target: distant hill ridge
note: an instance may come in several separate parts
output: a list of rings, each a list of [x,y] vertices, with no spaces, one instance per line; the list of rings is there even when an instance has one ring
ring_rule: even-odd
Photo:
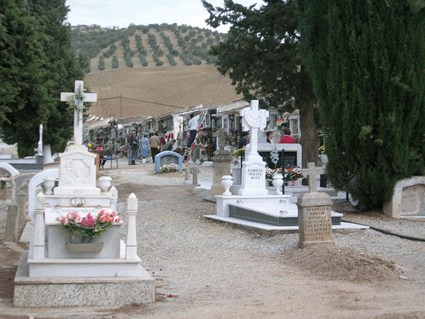
[[[82,52],[90,61],[90,66],[86,69],[86,73],[95,72],[111,69],[154,66],[158,67],[165,66],[214,64],[217,58],[208,54],[210,47],[224,40],[228,35],[218,32],[185,25],[169,24],[151,24],[147,26],[134,24],[122,29],[114,28],[103,28],[97,25],[87,26],[83,25],[71,27],[72,43],[73,52]]]

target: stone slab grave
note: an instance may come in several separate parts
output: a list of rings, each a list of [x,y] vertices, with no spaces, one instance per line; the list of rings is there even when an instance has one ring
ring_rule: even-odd
[[[261,113],[258,109],[258,102],[252,100],[251,108],[247,108],[241,111],[243,119],[244,130],[250,129],[251,133],[251,147],[246,149],[246,159],[243,164],[242,173],[242,182],[238,195],[234,195],[228,192],[216,196],[217,210],[215,215],[206,215],[203,217],[235,224],[256,229],[276,231],[298,231],[298,208],[296,204],[297,199],[289,195],[282,195],[280,191],[282,186],[283,180],[276,176],[276,184],[274,194],[270,194],[265,185],[265,163],[259,155],[257,151],[257,144],[258,130],[265,128],[267,113]],[[332,212],[332,229],[363,229],[367,227],[361,225],[345,223],[341,221],[342,214]],[[316,176],[323,172],[317,171],[315,167],[310,165],[308,170],[303,171],[303,175],[311,175],[309,187],[311,192],[316,192]],[[224,176],[222,184],[230,188],[232,176]]]
[[[397,182],[394,188],[394,194],[390,201],[384,203],[383,210],[386,215],[395,218],[414,218],[418,219],[425,218],[425,176],[415,176],[403,179]]]
[[[155,170],[156,172],[160,171],[160,168],[165,165],[174,164],[178,165],[180,174],[182,172],[183,160],[183,156],[173,151],[164,151],[162,152],[161,152],[155,156]]]
[[[123,223],[115,212],[108,228],[96,237],[90,237],[83,243],[82,233],[70,234],[62,223],[78,225],[78,220],[71,216],[72,222],[65,220],[68,214],[78,212],[82,218],[88,218],[91,213],[94,219],[98,219],[98,213],[111,215],[116,208],[114,201],[118,194],[111,187],[111,177],[104,176],[96,180],[95,154],[89,153],[87,147],[81,144],[82,138],[82,118],[81,114],[83,101],[96,99],[91,95],[86,100],[82,81],[75,81],[75,95],[66,95],[73,97],[71,105],[75,103],[74,126],[74,145],[69,146],[66,152],[60,155],[59,179],[56,187],[55,182],[55,173],[44,175],[44,192],[39,192],[35,198],[34,217],[35,223],[34,236],[30,241],[29,250],[22,253],[20,262],[14,281],[14,298],[13,302],[15,307],[55,307],[78,306],[121,306],[133,303],[149,303],[155,301],[155,281],[141,265],[141,259],[137,256],[136,215],[138,208],[138,200],[133,193],[127,199],[127,211],[128,219],[125,240],[120,239]],[[82,224],[79,229],[90,227]]]
[[[21,173],[24,172],[29,172],[42,171],[44,167],[44,160],[42,142],[43,127],[44,126],[40,125],[39,132],[39,140],[38,144],[37,153],[35,156],[30,156],[23,158],[12,158],[9,154],[5,154],[0,157],[0,163],[6,163],[12,166]]]
[[[24,172],[14,176],[10,178],[11,186],[11,201],[9,200],[7,204],[7,220],[6,235],[5,240],[15,242],[17,242],[19,238],[19,234],[22,229],[22,227],[25,223],[27,214],[27,204],[28,200],[27,196],[28,186],[29,182],[34,175],[34,172]]]
[[[278,226],[298,226],[298,206],[289,202],[289,194],[287,203],[281,200],[277,203],[272,202],[270,203],[237,203],[229,206],[229,216],[236,218],[241,219]],[[332,225],[340,225],[342,214],[334,213],[332,216]]]

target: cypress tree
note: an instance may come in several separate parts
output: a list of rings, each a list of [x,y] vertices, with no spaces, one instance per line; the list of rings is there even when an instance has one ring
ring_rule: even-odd
[[[43,27],[45,38],[43,45],[45,53],[47,58],[47,62],[44,67],[48,75],[48,80],[45,84],[48,88],[49,99],[51,100],[51,105],[49,115],[47,119],[44,123],[44,135],[43,140],[44,144],[50,144],[52,152],[56,152],[64,150],[68,141],[73,135],[73,112],[66,103],[60,101],[60,92],[73,92],[75,80],[79,80],[84,79],[84,70],[88,65],[87,60],[82,56],[74,54],[71,49],[71,34],[70,25],[65,23],[66,17],[69,9],[65,4],[65,0],[27,0],[28,9],[32,15],[40,20]],[[38,141],[38,133],[36,137]]]
[[[47,60],[42,44],[45,38],[41,30],[40,21],[35,17],[31,17],[29,12],[26,8],[26,2],[22,0],[5,0],[0,7],[0,124],[3,141],[9,144],[17,143],[19,156],[34,155],[34,149],[37,145],[39,124],[46,122],[52,103],[48,96],[48,90],[45,84],[48,78],[44,67]]]
[[[425,121],[422,115],[425,110],[425,9],[419,4],[414,5],[408,0],[348,0],[343,2],[332,0],[299,0],[302,19],[302,45],[304,61],[313,79],[315,93],[318,98],[322,124],[325,132],[326,151],[328,155],[327,176],[336,188],[347,190],[354,198],[359,200],[360,207],[369,209],[379,207],[391,198],[395,184],[399,180],[416,174],[423,175],[425,133],[424,129]]]

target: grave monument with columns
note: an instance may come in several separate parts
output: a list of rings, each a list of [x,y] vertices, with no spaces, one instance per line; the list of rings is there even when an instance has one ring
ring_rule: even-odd
[[[19,307],[109,306],[121,306],[133,303],[147,303],[155,301],[154,280],[141,265],[141,259],[137,256],[136,215],[138,208],[138,200],[132,193],[127,200],[127,212],[128,218],[126,240],[121,240],[121,229],[123,224],[117,214],[111,226],[87,243],[82,243],[83,237],[77,237],[78,243],[73,240],[61,221],[71,212],[77,212],[82,218],[92,215],[95,219],[99,212],[113,214],[117,192],[115,188],[111,189],[111,177],[100,177],[96,186],[96,175],[95,154],[89,153],[87,147],[82,144],[82,114],[84,101],[96,101],[96,94],[84,94],[83,81],[75,81],[75,93],[61,93],[61,100],[69,102],[74,108],[74,145],[70,145],[65,153],[60,155],[59,181],[57,188],[46,179],[44,185],[45,192],[37,195],[35,201],[35,234],[30,243],[29,251],[22,254],[21,260],[15,279],[14,306]],[[87,226],[80,224],[88,229],[94,229]]]
[[[220,220],[237,219],[243,219],[256,222],[266,222],[273,225],[281,225],[289,223],[295,223],[294,218],[297,218],[297,209],[296,204],[292,203],[289,195],[283,195],[280,191],[283,181],[283,175],[276,176],[274,183],[277,191],[271,196],[265,186],[265,163],[257,151],[258,131],[266,126],[268,111],[258,109],[258,101],[255,100],[251,102],[251,107],[241,110],[243,121],[244,130],[250,130],[250,143],[246,148],[246,155],[245,160],[242,165],[242,183],[237,196],[232,194],[226,190],[222,195],[216,195],[217,207],[217,215],[207,215],[206,217]],[[223,178],[223,186],[232,185],[231,176],[224,175]]]
[[[240,111],[240,114],[242,118],[242,129],[245,131],[250,131],[250,144],[246,147],[245,154],[245,160],[242,164],[242,180],[241,187],[238,192],[239,195],[253,195],[257,196],[262,195],[268,195],[268,191],[265,186],[265,176],[266,164],[262,159],[257,150],[258,142],[258,133],[266,127],[267,119],[269,112],[265,110],[258,110],[258,100],[252,100],[250,108],[245,108]]]
[[[290,195],[282,194],[283,175],[275,174],[273,181],[274,190],[271,194],[265,187],[265,168],[266,164],[258,154],[257,149],[258,131],[264,128],[268,114],[263,110],[258,110],[258,101],[252,101],[250,108],[243,109],[241,113],[243,120],[244,130],[251,130],[250,143],[246,148],[246,159],[243,163],[241,188],[237,195],[232,195],[229,190],[233,183],[230,175],[224,175],[221,182],[226,191],[220,195],[216,195],[217,208],[216,215],[206,215],[205,217],[226,222],[263,230],[283,230],[294,231],[298,230],[299,218],[299,208],[296,204],[297,198]],[[305,197],[305,201],[301,203],[301,210],[308,211],[308,206],[318,202],[309,202],[310,197],[321,198],[322,194],[315,191],[315,179],[310,177],[310,193],[319,195],[310,195]],[[342,214],[332,212],[332,217],[329,209],[330,224],[326,224],[326,227],[340,227]],[[317,174],[316,169],[310,167],[309,170],[303,170],[303,174]],[[328,205],[330,201],[329,196],[325,194],[328,200],[319,203]],[[322,227],[317,227],[315,231],[320,231]]]

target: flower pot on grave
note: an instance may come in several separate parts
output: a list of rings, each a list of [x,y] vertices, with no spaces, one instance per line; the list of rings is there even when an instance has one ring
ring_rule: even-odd
[[[102,251],[104,243],[103,242],[97,243],[72,243],[66,242],[66,247],[69,253],[98,253]]]

